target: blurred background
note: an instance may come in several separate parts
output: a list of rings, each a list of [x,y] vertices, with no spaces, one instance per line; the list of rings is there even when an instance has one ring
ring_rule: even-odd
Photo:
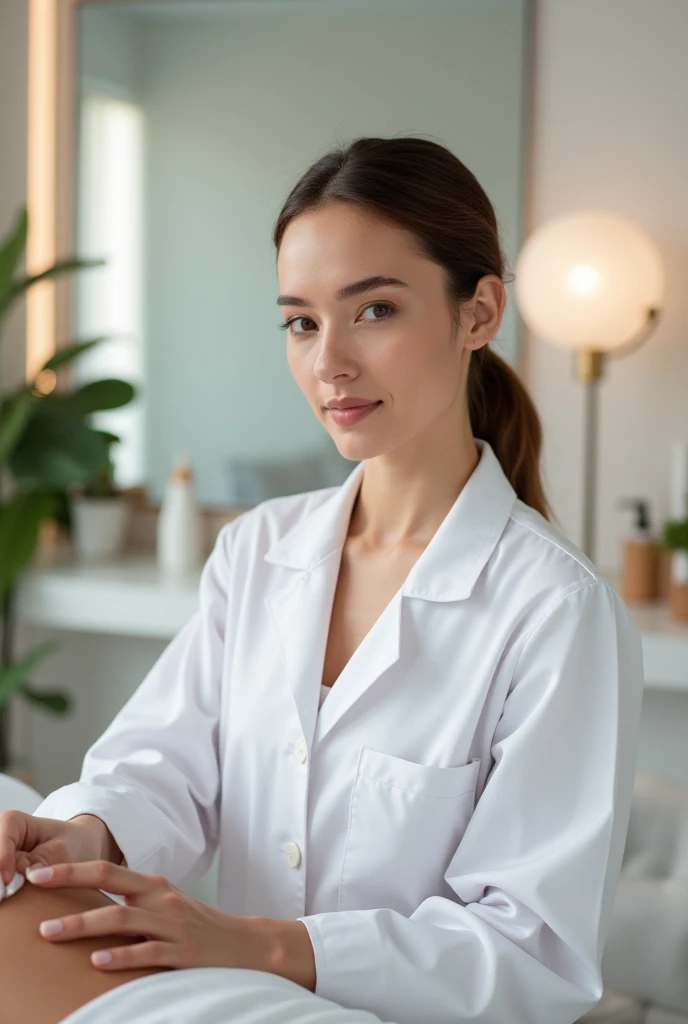
[[[675,509],[688,435],[688,296],[682,282],[688,262],[686,62],[688,7],[682,0],[584,0],[574,5],[561,0],[178,0],[174,2],[3,0],[0,16],[0,237],[8,238],[22,206],[29,207],[25,270],[35,272],[67,256],[106,262],[28,288],[6,315],[0,347],[1,388],[6,396],[37,379],[36,393],[53,396],[111,379],[129,382],[129,396],[92,395],[90,425],[108,436],[108,465],[61,479],[57,512],[42,515],[31,562],[14,568],[12,658],[48,637],[56,649],[32,669],[37,689],[54,679],[72,706],[62,716],[14,694],[10,745],[40,788],[76,777],[87,738],[94,738],[195,606],[198,569],[222,522],[267,496],[338,484],[351,470],[312,413],[289,372],[274,299],[278,290],[271,231],[280,206],[302,170],[332,145],[360,134],[419,133],[448,145],[474,171],[494,203],[512,273],[527,239],[560,216],[591,208],[629,218],[658,253],[663,277],[660,319],[629,358],[609,359],[597,384],[596,419],[572,349],[521,319],[513,284],[502,328],[492,345],[523,375],[544,426],[543,479],[560,526],[620,587],[628,570],[628,542],[646,539],[626,499],[643,500],[654,546]],[[676,728],[685,737],[688,648],[672,649],[679,663],[650,663],[657,713],[648,719],[643,756],[688,783],[688,760],[667,737]],[[199,556],[165,574],[160,535],[161,509],[178,463],[187,462],[201,531]],[[676,601],[671,610],[661,564],[656,579],[625,588],[643,623],[683,643],[687,624]],[[45,361],[81,339],[97,339],[56,376]],[[585,535],[586,505],[594,507],[591,541]],[[6,496],[26,480],[6,473]],[[535,292],[550,289],[535,273]]]
[[[543,478],[561,528],[579,545],[584,543],[585,500],[594,506],[594,559],[621,586],[630,539],[643,540],[638,518],[622,500],[642,500],[656,541],[670,516],[688,436],[688,294],[682,284],[688,264],[688,125],[682,108],[687,86],[688,5],[682,0],[580,0],[318,0],[216,0],[209,2],[3,0],[0,15],[0,237],[8,238],[22,206],[28,206],[27,272],[70,255],[107,262],[28,288],[6,315],[0,351],[1,388],[7,396],[36,378],[42,395],[112,378],[130,382],[132,395],[91,402],[91,424],[112,437],[108,472],[82,472],[78,489],[63,484],[55,519],[43,514],[32,562],[14,573],[12,658],[47,636],[58,644],[32,671],[37,688],[54,680],[73,705],[63,716],[16,696],[11,731],[18,758],[42,788],[76,777],[86,741],[99,732],[194,606],[198,569],[222,522],[267,496],[338,484],[351,469],[316,420],[289,372],[274,302],[277,286],[271,231],[281,203],[304,168],[334,143],[362,134],[420,133],[450,146],[480,178],[496,208],[506,254],[518,281],[518,259],[526,239],[561,215],[592,207],[630,218],[660,254],[664,283],[659,321],[636,352],[608,362],[598,386],[596,423],[591,429],[589,399],[570,350],[523,322],[511,283],[507,313],[493,346],[520,372],[537,405],[544,429]],[[685,737],[688,648],[671,647],[676,662],[650,662],[656,707],[643,738],[643,756],[688,783],[688,762],[670,736]],[[161,574],[160,513],[175,463],[189,463],[201,528],[200,556],[175,575]],[[678,602],[668,614],[666,574],[636,607],[644,629],[664,630],[674,645],[686,639]],[[75,340],[98,338],[60,377],[40,367]],[[585,498],[593,430],[596,493]],[[114,519],[116,499],[126,506],[126,518]],[[6,475],[6,497],[21,476]],[[659,634],[647,635],[649,657]]]
[[[618,905],[605,962],[606,997],[595,1020],[616,1024],[688,1024],[688,342],[688,118],[688,1],[670,0],[0,0],[0,771],[24,780],[43,794],[78,778],[83,757],[196,608],[201,567],[222,525],[266,497],[338,485],[352,470],[320,425],[289,373],[279,315],[272,229],[281,205],[302,171],[332,146],[361,135],[419,134],[446,145],[476,174],[494,204],[511,273],[506,315],[493,347],[520,373],[543,423],[542,479],[560,529],[586,552],[623,595],[643,637],[645,683],[636,793]],[[212,902],[212,870],[197,892]]]
[[[638,767],[688,788],[688,119],[687,0],[181,0],[175,2],[0,0],[0,633],[0,769],[26,779],[43,794],[78,777],[83,756],[196,607],[199,570],[222,524],[264,498],[339,484],[352,470],[309,409],[287,366],[271,233],[279,208],[303,170],[333,145],[360,135],[422,134],[448,146],[474,171],[494,204],[514,282],[495,348],[520,374],[535,401],[544,429],[543,480],[561,530],[586,551],[626,598],[643,636],[646,684]],[[606,330],[591,335],[577,316],[606,274],[619,271],[621,312],[638,304],[638,325]],[[552,274],[567,266],[569,294],[560,298]]]
[[[334,145],[359,135],[421,134],[451,147],[477,175],[495,206],[510,272],[524,240],[531,128],[532,12],[527,0],[147,0],[8,0],[2,5],[0,221],[15,280],[34,274],[75,255],[81,261],[24,288],[5,315],[1,355],[6,411],[21,414],[19,389],[31,384],[50,420],[35,415],[6,460],[4,499],[14,493],[36,503],[49,486],[57,507],[17,508],[4,548],[33,554],[5,573],[6,671],[25,655],[24,681],[0,711],[0,762],[45,788],[77,776],[86,743],[108,721],[194,607],[200,566],[223,522],[267,497],[338,485],[353,470],[314,415],[289,370],[276,300],[278,286],[272,229],[285,197],[308,165]],[[493,347],[516,368],[524,363],[523,332],[510,282],[508,309]],[[29,222],[23,236],[16,217],[25,204]],[[188,537],[188,517],[197,518],[199,538]]]

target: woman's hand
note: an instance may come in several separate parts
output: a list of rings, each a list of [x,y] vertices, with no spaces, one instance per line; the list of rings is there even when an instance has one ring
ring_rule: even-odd
[[[80,887],[101,889],[108,893],[124,896],[126,902],[67,916],[57,922],[63,927],[52,933],[46,926],[55,922],[41,922],[40,933],[52,943],[90,936],[121,934],[141,936],[143,941],[93,953],[90,959],[94,965],[109,970],[149,967],[186,968],[207,966],[258,967],[257,933],[250,923],[254,919],[228,915],[185,893],[162,876],[142,874],[104,860],[95,860],[79,863],[61,863],[27,874],[27,880],[41,888]],[[51,871],[51,877],[44,877],[43,871]]]
[[[67,821],[37,816],[17,810],[0,811],[0,870],[4,882],[9,883],[17,871],[23,874],[33,865],[46,865],[71,861],[86,861],[101,858],[121,862],[122,854],[104,822],[96,816],[88,814],[79,815]]]

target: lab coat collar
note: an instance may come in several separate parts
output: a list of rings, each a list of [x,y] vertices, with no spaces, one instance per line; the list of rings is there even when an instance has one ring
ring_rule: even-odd
[[[469,596],[480,573],[495,547],[511,513],[516,497],[515,491],[505,474],[490,444],[485,439],[473,438],[480,452],[480,461],[429,543],[412,568],[401,589],[403,596],[436,601],[456,601]],[[342,549],[348,530],[352,508],[363,477],[364,462],[357,464],[341,486],[315,510],[305,516],[269,549],[265,556],[267,562],[309,571],[333,553]]]
[[[353,506],[363,475],[363,462],[357,465],[343,484],[307,513],[265,554],[266,561],[300,570],[299,575],[264,596],[279,646],[304,738],[319,745],[363,695],[401,658],[402,599],[412,597],[441,602],[467,598],[480,572],[495,547],[517,497],[488,442],[474,438],[481,453],[480,460],[451,509],[412,568],[402,587],[398,590],[345,665],[334,687],[318,712],[318,699],[340,562]]]

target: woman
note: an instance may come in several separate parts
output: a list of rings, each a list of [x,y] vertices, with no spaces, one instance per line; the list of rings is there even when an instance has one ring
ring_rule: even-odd
[[[354,468],[342,486],[267,500],[225,525],[203,570],[198,611],[167,648],[128,703],[86,755],[80,781],[54,792],[38,808],[31,838],[15,816],[0,825],[0,870],[34,860],[58,864],[49,885],[95,887],[153,907],[119,916],[117,931],[146,939],[117,951],[106,970],[226,964],[275,974],[335,1003],[403,1024],[445,1024],[479,1019],[485,1024],[569,1024],[596,1004],[602,993],[600,964],[630,813],[642,690],[641,639],[619,594],[577,547],[551,524],[540,480],[541,427],[534,407],[514,371],[489,348],[505,310],[504,268],[493,207],[472,173],[447,148],[421,138],[359,138],[319,159],[294,186],[276,223],[277,268],[289,366],[317,417]],[[218,902],[225,942],[203,944],[202,913],[178,893],[165,902],[165,888],[200,878],[220,848]],[[96,828],[106,861],[73,863],[49,837]],[[113,916],[76,915],[56,941],[113,930]]]

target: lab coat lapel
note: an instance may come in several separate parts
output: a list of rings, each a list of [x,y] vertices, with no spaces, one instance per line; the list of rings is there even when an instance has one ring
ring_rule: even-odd
[[[339,568],[339,557],[336,551],[309,572],[303,572],[296,582],[266,599],[281,648],[288,680],[299,717],[304,738],[319,742],[363,692],[399,658],[399,633],[401,594],[397,594],[354,653],[318,713],[319,696],[332,606]]]
[[[358,463],[341,486],[312,511],[306,513],[297,525],[275,543],[265,555],[266,561],[296,570],[285,586],[266,596],[265,601],[281,650],[288,683],[291,689],[304,737],[311,741],[315,728],[331,612],[339,569],[341,554],[348,530],[351,513],[363,474],[363,463]]]
[[[353,704],[383,673],[400,659],[400,631],[402,595],[400,590],[387,606],[353,654],[320,709],[316,722],[315,741],[320,742]]]
[[[266,561],[298,570],[288,584],[265,599],[282,651],[286,672],[305,738],[321,741],[354,703],[401,655],[401,619],[405,601],[416,599],[441,603],[467,599],[480,573],[493,551],[511,514],[517,496],[488,441],[474,438],[481,455],[478,465],[403,584],[354,653],[318,713],[319,695],[331,613],[342,551],[348,532],[351,512],[362,479],[364,463],[358,463],[344,483],[304,516],[265,553]]]

